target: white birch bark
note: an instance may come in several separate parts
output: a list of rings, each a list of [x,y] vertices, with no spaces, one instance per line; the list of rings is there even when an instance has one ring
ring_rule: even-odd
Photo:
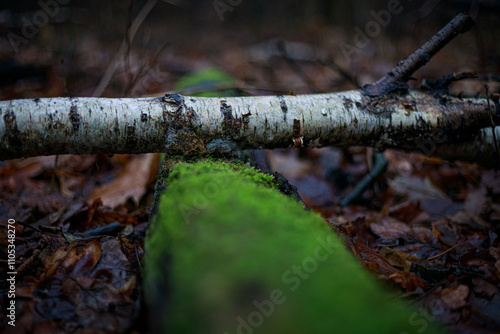
[[[222,153],[239,149],[287,148],[301,146],[307,147],[336,146],[367,146],[419,151],[426,154],[441,154],[448,158],[468,160],[477,159],[482,155],[491,156],[491,136],[479,136],[479,129],[491,126],[491,118],[486,99],[461,99],[446,97],[446,103],[426,93],[411,91],[403,97],[399,96],[374,103],[358,90],[337,93],[295,96],[206,98],[183,96],[175,94],[157,98],[117,99],[97,98],[55,98],[0,101],[0,160],[51,154],[127,153],[162,152],[174,154]],[[471,140],[490,140],[489,144],[479,145],[485,152],[474,149],[471,157],[467,151],[457,149],[455,157],[452,152],[435,149],[426,152],[424,148]]]

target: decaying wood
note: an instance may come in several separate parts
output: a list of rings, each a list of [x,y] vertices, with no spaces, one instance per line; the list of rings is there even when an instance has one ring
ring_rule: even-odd
[[[0,102],[0,160],[42,155],[65,154],[165,152],[171,154],[223,153],[240,149],[287,148],[294,147],[349,146],[356,145],[417,151],[427,154],[439,153],[425,151],[431,142],[434,146],[476,139],[480,129],[491,125],[491,116],[486,99],[462,99],[447,97],[446,102],[430,94],[412,90],[405,96],[389,96],[375,102],[358,90],[337,93],[295,96],[209,98],[191,97],[174,94],[159,98],[119,99],[93,98],[56,98],[4,101]],[[458,154],[455,159],[470,160],[468,156]]]

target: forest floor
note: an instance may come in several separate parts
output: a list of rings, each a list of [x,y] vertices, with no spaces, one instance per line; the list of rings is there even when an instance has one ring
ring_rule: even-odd
[[[387,170],[375,179],[372,185],[350,204],[342,207],[338,204],[372,168],[376,153],[372,148],[354,147],[347,149],[327,148],[265,151],[265,156],[272,170],[285,176],[309,207],[320,213],[336,232],[342,235],[348,248],[372,273],[392,286],[395,294],[420,307],[419,316],[435,318],[454,333],[494,333],[500,331],[500,172],[469,163],[449,162],[419,154],[388,150],[382,153],[388,161]],[[146,332],[142,318],[145,311],[142,300],[141,262],[156,178],[160,163],[160,154],[98,156],[48,156],[0,162],[0,271],[3,277],[8,271],[9,224],[15,229],[16,328],[8,326],[5,311],[8,305],[8,282],[2,279],[0,286],[0,331],[13,332],[57,333],[62,332]],[[208,90],[235,91],[246,95],[301,94],[348,90],[376,80],[433,34],[438,26],[414,31],[416,37],[394,40],[380,35],[372,47],[348,62],[337,47],[343,31],[308,21],[302,34],[282,37],[287,49],[279,51],[279,42],[271,38],[256,38],[247,27],[213,32],[195,44],[197,30],[189,31],[178,41],[147,42],[147,32],[140,31],[144,42],[134,44],[117,61],[117,70],[101,95],[108,97],[158,96],[175,91],[180,78],[203,69],[216,67],[235,79],[230,85],[189,87],[178,93],[200,93]],[[0,100],[56,96],[90,96],[115,57],[119,45],[87,34],[60,53],[54,52],[59,46],[54,30],[44,31],[40,42],[27,45],[22,52],[9,56],[24,76],[0,82]],[[491,65],[487,46],[473,31],[448,46],[419,73],[418,85],[423,77],[436,78],[454,71],[478,70],[481,74],[500,75],[500,67]],[[452,93],[485,94],[484,79],[463,81],[452,86]],[[148,26],[153,36],[163,29],[161,20],[152,20]],[[490,92],[499,92],[499,84],[488,80]],[[173,23],[166,30],[175,31]],[[3,61],[7,54],[0,52]]]

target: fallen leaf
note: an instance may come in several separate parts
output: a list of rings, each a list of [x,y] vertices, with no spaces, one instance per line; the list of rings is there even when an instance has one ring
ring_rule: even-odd
[[[398,176],[393,179],[388,181],[390,186],[393,190],[395,194],[405,196],[410,200],[414,200],[428,198],[439,199],[447,197],[442,191],[433,185],[428,177],[423,178],[416,176]]]
[[[457,309],[465,306],[467,302],[467,299],[469,295],[469,287],[465,285],[456,285],[458,286],[443,289],[441,293],[441,300],[445,302],[451,309]]]
[[[348,246],[357,258],[358,257],[363,264],[364,265],[378,273],[380,273],[388,277],[393,274],[401,271],[395,268],[387,261],[371,248],[365,245],[362,241],[357,238],[349,238],[346,240]]]
[[[410,223],[421,214],[423,210],[420,207],[419,202],[409,201],[401,205],[395,206],[389,209],[389,215],[405,223]]]
[[[496,260],[500,260],[500,247],[490,247],[489,250],[489,252],[494,259]]]
[[[130,197],[134,202],[137,205],[146,192],[148,183],[156,176],[159,154],[144,154],[133,158],[126,164],[120,172],[117,178],[110,182],[94,189],[88,199],[89,203],[100,198],[104,206],[115,208],[120,205],[125,204]],[[156,165],[156,169],[151,167]]]
[[[86,275],[92,271],[101,256],[101,246],[99,242],[95,240],[92,240],[83,246],[79,252],[77,249],[77,240],[68,245],[60,248],[51,256],[47,258],[44,262],[45,269],[46,271],[43,278],[48,278],[53,275],[57,275],[57,276],[69,274],[79,276]]]
[[[440,242],[450,247],[456,245],[458,242],[458,235],[456,226],[450,223],[445,220],[442,220],[432,223],[432,228],[433,232]]]
[[[405,236],[410,232],[411,228],[406,224],[394,218],[390,217],[383,217],[381,223],[374,223],[370,224],[370,228],[372,232],[379,236],[383,238],[397,238]]]
[[[486,207],[488,199],[486,186],[483,184],[477,188],[473,187],[469,184],[467,192],[467,196],[464,205],[464,209],[469,212],[476,214],[481,214]]]
[[[494,294],[498,293],[499,289],[499,288],[481,278],[476,277],[472,278],[472,280],[473,285],[474,283],[474,289],[473,287],[474,292],[483,296],[487,298],[487,299],[491,299],[492,298]]]
[[[394,282],[398,284],[406,290],[406,292],[410,292],[414,291],[418,288],[423,288],[427,287],[428,284],[425,282],[418,276],[412,273],[406,272],[401,272],[403,271],[396,273],[390,275],[389,278]]]
[[[410,272],[410,269],[413,263],[417,263],[421,262],[421,259],[415,256],[386,247],[382,247],[382,249],[378,253],[384,258],[392,265],[400,268],[406,272]]]

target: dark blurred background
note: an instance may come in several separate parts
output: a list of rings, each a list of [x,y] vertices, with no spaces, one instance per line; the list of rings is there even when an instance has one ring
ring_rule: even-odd
[[[297,93],[327,92],[354,88],[358,85],[372,82],[384,74],[400,59],[412,52],[441,28],[460,11],[468,11],[478,21],[472,31],[455,39],[424,68],[415,74],[418,79],[439,77],[448,73],[473,70],[484,76],[482,80],[470,80],[454,85],[454,91],[472,94],[481,89],[483,82],[489,82],[492,90],[498,89],[495,80],[500,73],[500,45],[496,40],[499,33],[500,1],[434,0],[420,1],[400,0],[304,1],[224,0],[127,0],[123,1],[69,0],[0,0],[0,99],[54,96],[134,96],[157,95],[175,89],[175,82],[184,75],[209,67],[221,69],[238,80],[237,86],[244,88],[248,94],[271,94],[295,89]],[[127,39],[127,32],[135,24],[138,28],[133,40]]]

